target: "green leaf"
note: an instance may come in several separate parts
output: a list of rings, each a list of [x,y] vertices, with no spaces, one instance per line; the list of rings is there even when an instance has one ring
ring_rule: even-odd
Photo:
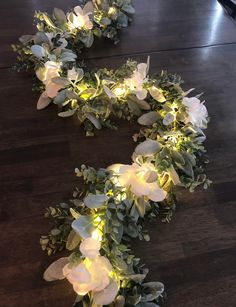
[[[143,197],[142,198],[138,198],[135,202],[136,207],[139,213],[140,217],[144,217],[146,209],[146,203]]]
[[[53,13],[53,14],[57,21],[61,24],[65,24],[67,21],[65,13],[63,12],[64,11],[58,8],[54,8]]]
[[[123,27],[127,27],[128,25],[128,17],[123,13],[121,12],[120,11],[117,19],[117,22],[118,26]]]
[[[149,126],[153,125],[160,117],[158,113],[156,111],[152,111],[147,113],[146,113],[141,116],[138,118],[138,122],[140,125]]]
[[[93,33],[91,32],[87,32],[86,35],[81,36],[80,38],[81,42],[83,42],[85,46],[85,47],[90,48],[92,46],[94,39]]]
[[[77,57],[76,54],[75,54],[71,51],[67,49],[66,48],[66,52],[65,50],[61,55],[61,61],[64,62],[74,62]]]
[[[144,100],[140,100],[134,95],[130,95],[126,98],[129,100],[131,100],[136,103],[141,110],[150,110],[150,105]]]
[[[87,207],[92,209],[97,208],[99,208],[104,205],[107,200],[109,199],[107,195],[103,194],[93,195],[95,194],[88,194],[84,199],[84,203]]]
[[[69,82],[67,78],[63,77],[56,77],[52,79],[53,83],[59,84],[60,85],[65,86],[69,85],[70,82]]]
[[[128,100],[128,106],[130,110],[130,112],[136,116],[140,116],[141,112],[140,109],[136,103],[132,100]]]
[[[74,115],[77,110],[77,108],[73,108],[75,109],[69,109],[66,111],[58,113],[58,116],[61,117],[70,117]]]
[[[94,125],[99,131],[102,127],[100,122],[93,113],[86,113],[86,118],[90,120],[93,125]]]
[[[100,19],[100,24],[103,26],[107,26],[111,24],[111,20],[110,19],[106,17],[102,17],[101,21]]]
[[[135,14],[135,10],[133,6],[131,5],[126,4],[122,6],[122,10],[129,14]]]
[[[34,43],[37,45],[42,45],[44,43],[49,43],[49,39],[45,33],[43,32],[37,32],[35,36],[34,37]]]
[[[41,46],[37,45],[33,45],[31,48],[32,53],[37,57],[41,59],[46,56],[46,52],[44,48]]]
[[[182,155],[181,153],[174,149],[171,151],[172,158],[174,159],[175,163],[176,162],[182,165],[186,164],[185,163],[185,160]]]
[[[61,90],[54,99],[53,101],[55,104],[62,105],[68,100],[67,94],[67,90],[65,89],[63,90]]]
[[[152,139],[148,139],[138,145],[135,149],[135,153],[138,155],[145,156],[151,156],[158,152],[161,148],[161,147],[158,141],[150,140]]]
[[[71,251],[75,249],[77,247],[81,240],[80,236],[72,229],[68,236],[66,244],[66,248]]]
[[[56,28],[56,27],[52,21],[49,16],[43,13],[42,15],[46,23],[49,27]]]
[[[95,229],[93,225],[93,219],[91,215],[87,215],[89,216],[80,216],[77,220],[73,221],[72,225],[71,225],[75,232],[80,235],[83,239],[85,239],[92,236],[92,233]]]
[[[34,39],[34,36],[32,35],[22,35],[19,39],[19,40],[22,44],[26,44]]]

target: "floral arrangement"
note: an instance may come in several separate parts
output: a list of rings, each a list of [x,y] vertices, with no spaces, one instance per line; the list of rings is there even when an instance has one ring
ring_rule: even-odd
[[[54,9],[53,16],[40,12],[36,13],[38,32],[34,35],[20,37],[21,44],[13,47],[18,53],[18,69],[34,67],[37,79],[35,88],[41,92],[36,108],[40,110],[53,103],[59,106],[59,117],[76,117],[84,126],[88,136],[94,135],[94,130],[104,127],[116,128],[111,119],[115,117],[130,121],[136,119],[141,126],[140,131],[132,137],[139,142],[134,151],[130,164],[116,164],[98,170],[82,165],[80,169],[76,169],[76,176],[83,178],[84,184],[82,189],[76,189],[71,200],[56,207],[49,207],[46,212],[46,217],[54,219],[54,225],[49,234],[41,237],[40,244],[49,255],[67,249],[71,254],[51,264],[44,274],[44,279],[48,281],[68,279],[77,295],[75,306],[81,302],[85,306],[100,306],[104,305],[150,307],[160,306],[163,298],[164,287],[161,282],[144,282],[148,271],[132,253],[130,244],[134,238],[148,241],[150,238],[144,227],[144,219],[165,221],[169,222],[175,208],[175,192],[176,186],[189,189],[191,193],[200,184],[206,189],[210,183],[205,174],[204,168],[207,161],[203,144],[206,138],[203,130],[207,128],[208,118],[207,110],[199,95],[188,97],[194,89],[185,92],[181,87],[182,81],[179,76],[163,72],[155,76],[149,76],[149,57],[147,63],[137,63],[131,60],[116,70],[100,69],[96,71],[88,71],[78,59],[81,49],[90,47],[95,36],[104,36],[117,42],[117,29],[127,26],[131,15],[134,11],[130,0],[93,0],[76,7],[66,14],[61,9]]]

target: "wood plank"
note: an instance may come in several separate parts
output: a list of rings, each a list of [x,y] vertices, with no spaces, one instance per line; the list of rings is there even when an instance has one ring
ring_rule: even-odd
[[[115,45],[107,40],[98,40],[93,47],[82,55],[86,58],[96,58],[121,55],[142,53],[163,50],[169,50],[219,44],[232,43],[236,43],[236,38],[235,23],[224,12],[222,8],[216,0],[192,0],[191,3],[187,0],[181,0],[177,1],[173,0],[134,0],[134,5],[136,9],[134,20],[130,27],[121,31],[121,40],[119,44]],[[7,67],[12,65],[15,61],[15,55],[11,50],[10,45],[18,41],[18,37],[24,34],[30,34],[35,32],[32,19],[35,10],[44,10],[50,12],[54,6],[66,9],[77,4],[76,0],[69,1],[57,0],[34,0],[36,1],[24,0],[19,1],[13,0],[9,0],[0,2],[0,10],[2,14],[0,21],[0,28],[5,30],[0,33],[1,48],[0,53],[0,67]]]

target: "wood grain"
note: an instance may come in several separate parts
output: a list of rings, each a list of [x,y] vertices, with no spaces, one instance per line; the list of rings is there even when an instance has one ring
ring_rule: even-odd
[[[192,1],[190,7],[188,1],[162,1],[148,0],[149,5],[143,5],[145,16],[150,16],[151,22],[147,24],[142,16],[141,6],[143,2],[137,1],[137,17],[133,26],[122,33],[122,44],[117,47],[99,45],[89,54],[88,67],[101,67],[116,68],[131,56],[138,60],[145,60],[151,52],[151,69],[153,73],[164,69],[181,74],[186,81],[184,88],[194,87],[198,89],[195,93],[205,91],[204,97],[211,117],[206,144],[211,162],[208,167],[208,174],[215,184],[207,191],[200,190],[193,194],[184,191],[178,194],[179,204],[173,221],[169,224],[152,224],[147,226],[151,234],[151,243],[146,243],[137,241],[133,242],[134,249],[150,269],[148,279],[165,282],[168,297],[166,307],[236,307],[236,191],[236,114],[235,103],[236,45],[231,44],[235,39],[236,25],[223,15],[214,41],[223,45],[212,47],[202,47],[209,33],[210,21],[203,21],[215,8],[215,1]],[[49,257],[41,251],[38,243],[40,235],[47,232],[50,227],[43,217],[44,209],[69,198],[77,180],[73,173],[74,169],[83,163],[97,167],[104,167],[114,162],[128,163],[135,145],[132,141],[132,135],[138,128],[135,122],[129,123],[118,121],[119,131],[102,130],[98,132],[94,138],[85,138],[83,128],[74,120],[57,118],[55,105],[39,112],[35,108],[37,94],[31,91],[32,81],[31,74],[18,74],[7,68],[2,68],[0,76],[1,105],[0,120],[0,172],[1,176],[0,189],[0,239],[1,245],[0,270],[0,305],[4,307],[11,306],[38,307],[70,307],[75,296],[67,281],[47,283],[42,280],[42,272],[56,257]],[[30,26],[31,17],[29,13],[34,10],[34,6],[44,5],[48,8],[55,6],[55,1],[10,1],[0,3],[2,15],[15,13],[14,18],[1,26],[1,34],[5,39],[5,46],[0,52],[3,65],[7,65],[14,59],[6,50],[7,42],[18,36],[18,31]],[[183,37],[172,35],[175,26],[177,33],[186,33],[186,27],[190,32]],[[140,39],[145,36],[140,29],[148,33],[147,40],[137,39],[138,31],[136,27],[140,30]],[[175,20],[175,25],[165,27],[170,19]],[[160,15],[152,9],[161,6]],[[160,28],[166,30],[159,37]],[[171,47],[169,51],[157,51]],[[159,17],[163,22],[156,22]],[[133,53],[141,54],[134,57]]]
[[[119,44],[115,45],[111,42],[105,39],[98,39],[94,45],[82,55],[86,58],[105,58],[113,56],[147,53],[163,50],[168,50],[208,46],[222,44],[229,44],[236,43],[236,31],[229,16],[225,14],[223,10],[216,0],[192,0],[191,3],[187,0],[144,0],[134,0],[136,11],[135,18],[129,28],[121,31],[121,40]],[[35,32],[35,28],[32,20],[35,10],[39,10],[51,12],[54,6],[67,10],[79,3],[75,0],[66,1],[60,0],[24,0],[18,1],[14,0],[0,1],[0,11],[2,15],[7,17],[0,19],[0,29],[4,29],[0,35],[1,48],[0,51],[0,67],[9,67],[14,63],[15,59],[14,54],[11,50],[10,45],[18,41],[18,37],[24,34],[31,34]]]

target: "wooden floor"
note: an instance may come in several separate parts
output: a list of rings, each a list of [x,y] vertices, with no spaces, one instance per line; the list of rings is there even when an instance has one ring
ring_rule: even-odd
[[[102,40],[84,54],[90,67],[117,67],[130,57],[146,61],[147,55],[151,55],[151,71],[155,72],[164,69],[181,74],[186,81],[185,88],[195,87],[204,92],[211,119],[206,144],[211,162],[208,168],[208,173],[214,184],[211,189],[192,194],[185,192],[178,196],[179,204],[173,221],[169,224],[150,224],[151,236],[151,243],[135,242],[135,251],[140,256],[150,269],[149,279],[164,281],[168,298],[166,307],[236,307],[236,94],[236,24],[226,16],[215,0],[134,0],[137,13],[131,26],[121,33],[121,43],[117,46]],[[86,138],[82,128],[74,121],[57,118],[54,106],[40,112],[36,111],[37,95],[31,92],[32,80],[30,74],[18,74],[10,70],[15,58],[9,45],[15,42],[20,35],[33,33],[32,16],[35,9],[50,10],[55,6],[63,8],[71,7],[78,1],[53,0],[1,0],[0,5],[0,90],[1,94],[0,131],[1,136],[0,149],[1,198],[0,207],[0,307],[70,307],[74,298],[74,294],[67,282],[45,283],[42,278],[43,271],[54,258],[49,258],[41,251],[38,243],[40,235],[47,232],[49,226],[43,217],[44,208],[50,205],[54,205],[70,196],[76,181],[73,169],[83,163],[97,167],[104,167],[114,162],[129,162],[134,146],[131,137],[137,129],[136,125],[119,122],[119,128],[117,132],[106,130],[100,132],[93,138]]]

